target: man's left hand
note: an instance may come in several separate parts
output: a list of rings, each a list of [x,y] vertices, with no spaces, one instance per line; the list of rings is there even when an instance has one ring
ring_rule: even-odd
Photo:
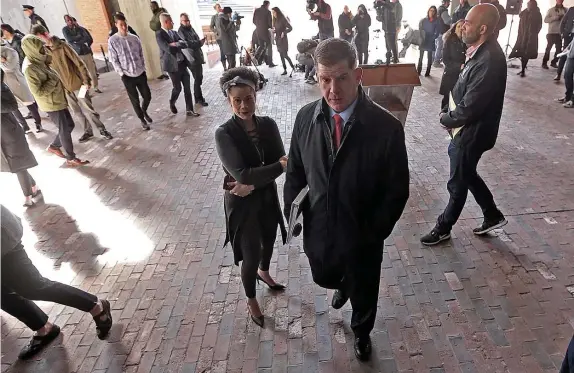
[[[231,182],[227,184],[229,186],[234,188],[229,192],[232,194],[240,197],[244,197],[250,194],[254,190],[254,186],[252,185],[245,185],[235,181],[236,182]]]

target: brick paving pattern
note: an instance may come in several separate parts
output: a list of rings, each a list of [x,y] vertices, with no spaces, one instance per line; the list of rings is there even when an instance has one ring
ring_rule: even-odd
[[[49,143],[49,134],[31,135],[30,142],[41,164],[31,171],[43,186],[47,202],[23,213],[34,235],[28,248],[37,264],[48,263],[58,274],[68,273],[67,282],[111,300],[115,324],[108,341],[98,341],[90,315],[59,305],[39,303],[64,332],[51,347],[28,363],[16,362],[17,353],[32,334],[21,323],[2,313],[2,372],[210,372],[259,373],[334,372],[515,372],[520,373],[557,372],[574,328],[574,177],[573,113],[552,102],[564,89],[551,81],[552,73],[532,67],[523,80],[510,71],[503,121],[497,146],[482,159],[480,170],[510,224],[486,238],[474,237],[471,229],[480,223],[481,212],[471,196],[450,243],[430,249],[421,247],[418,237],[430,229],[447,202],[446,182],[448,177],[447,136],[437,123],[439,69],[416,90],[406,127],[411,174],[411,196],[402,218],[385,246],[377,322],[372,336],[374,351],[371,363],[358,363],[353,354],[349,304],[339,311],[330,308],[331,293],[312,283],[309,265],[299,243],[276,247],[271,270],[277,281],[288,285],[285,293],[275,295],[259,286],[257,293],[267,318],[263,331],[249,320],[239,274],[229,248],[222,248],[224,232],[220,163],[213,145],[213,131],[231,115],[218,88],[219,71],[207,71],[204,86],[209,105],[197,120],[168,114],[169,82],[152,82],[153,101],[150,110],[155,120],[151,132],[141,132],[120,82],[113,73],[102,75],[100,87],[105,91],[94,100],[114,138],[110,143],[98,138],[77,146],[77,153],[92,160],[90,167],[68,171],[41,150]],[[292,79],[263,68],[271,83],[259,94],[259,113],[275,118],[287,143],[298,108],[319,96],[317,88],[304,84],[300,73]],[[20,193],[15,179],[2,175],[3,186],[19,204]]]

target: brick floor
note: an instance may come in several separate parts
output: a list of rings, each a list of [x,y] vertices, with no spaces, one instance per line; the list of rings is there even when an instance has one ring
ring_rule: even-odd
[[[564,89],[552,82],[552,73],[531,67],[525,80],[510,73],[502,127],[496,148],[486,154],[479,168],[510,224],[483,240],[473,236],[471,230],[480,220],[480,210],[471,198],[449,244],[430,249],[422,248],[417,239],[431,227],[447,201],[446,182],[448,176],[447,139],[437,122],[439,70],[416,90],[406,128],[411,172],[411,197],[402,218],[385,247],[377,323],[373,332],[374,356],[369,364],[359,364],[353,356],[349,305],[338,311],[329,307],[331,293],[312,284],[309,266],[299,244],[277,247],[271,269],[277,280],[288,285],[286,293],[275,295],[260,287],[257,293],[268,319],[263,331],[248,319],[238,268],[233,266],[231,250],[221,247],[224,238],[220,164],[212,141],[215,128],[229,117],[229,110],[217,86],[218,70],[206,71],[205,94],[211,105],[196,119],[168,115],[167,103],[170,82],[152,82],[153,101],[150,112],[155,119],[152,132],[141,131],[115,74],[103,74],[100,85],[105,92],[94,100],[115,139],[109,143],[98,138],[76,147],[79,154],[92,160],[92,165],[75,171],[60,167],[60,161],[41,150],[48,144],[50,132],[29,137],[41,165],[32,171],[45,192],[45,203],[25,212],[19,207],[20,193],[15,177],[3,174],[0,200],[24,216],[27,230],[25,243],[35,263],[47,275],[110,299],[116,324],[108,341],[97,340],[90,316],[60,305],[39,303],[62,328],[63,334],[47,351],[28,363],[15,363],[17,352],[32,334],[8,315],[2,314],[2,372],[290,372],[556,372],[574,328],[574,298],[566,287],[574,285],[574,186],[573,113],[552,102]],[[259,95],[259,113],[276,119],[284,136],[289,136],[297,109],[318,96],[317,89],[304,84],[300,74],[291,79],[264,69],[271,82]]]

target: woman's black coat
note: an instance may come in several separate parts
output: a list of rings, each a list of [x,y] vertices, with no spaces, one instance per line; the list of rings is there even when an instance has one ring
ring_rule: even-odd
[[[292,27],[289,22],[285,17],[281,19],[277,19],[274,26],[275,28],[276,39],[276,43],[277,49],[280,54],[286,54],[288,51],[288,38],[287,34],[292,31]],[[285,35],[281,38],[282,33]]]
[[[519,58],[536,59],[538,56],[538,35],[542,27],[542,17],[539,7],[532,10],[526,9],[520,13],[520,19],[518,31],[518,37],[515,45],[509,57],[512,58],[521,57]]]
[[[445,66],[439,91],[440,95],[446,95],[454,88],[461,70],[461,66],[465,63],[466,55],[466,48],[464,43],[455,35],[450,35],[444,43],[443,56],[443,61]]]
[[[358,49],[364,50],[364,51],[368,50],[369,40],[369,29],[371,25],[371,16],[367,13],[362,14],[358,14],[354,17],[352,21],[356,31],[355,43]]]
[[[218,128],[215,134],[216,147],[226,175],[226,179],[232,178],[242,184],[255,186],[255,190],[249,195],[245,197],[235,196],[225,190],[224,203],[227,231],[225,244],[231,243],[233,249],[235,265],[243,259],[240,239],[247,214],[254,212],[250,209],[256,209],[264,215],[270,218],[276,217],[279,226],[280,226],[284,244],[286,237],[286,232],[282,213],[278,197],[275,179],[283,173],[283,169],[279,159],[286,154],[277,125],[274,120],[268,117],[255,117],[259,140],[259,149],[255,146],[238,118],[234,117]]]

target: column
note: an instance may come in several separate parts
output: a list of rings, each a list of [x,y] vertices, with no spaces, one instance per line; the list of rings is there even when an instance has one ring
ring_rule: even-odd
[[[141,0],[119,0],[119,4],[122,11],[126,17],[128,23],[137,33],[140,38],[142,43],[146,68],[146,73],[149,79],[154,79],[161,75],[161,69],[159,53],[159,48],[156,41],[155,34],[149,27],[149,22],[153,16],[149,6],[150,2]]]
[[[174,29],[176,30],[180,27],[179,19],[181,13],[188,13],[190,20],[192,26],[198,34],[200,38],[203,37],[203,34],[199,16],[199,9],[196,0],[162,0],[158,2],[161,7],[165,8],[172,17],[174,24]]]

